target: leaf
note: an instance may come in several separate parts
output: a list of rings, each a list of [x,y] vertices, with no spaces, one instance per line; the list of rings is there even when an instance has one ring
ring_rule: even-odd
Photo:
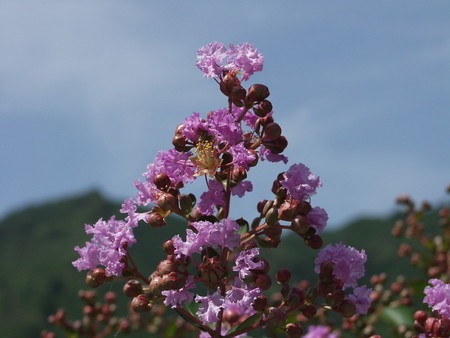
[[[382,321],[386,322],[395,326],[404,325],[410,326],[413,321],[414,309],[404,306],[394,308],[385,308],[382,312],[380,318]]]
[[[247,328],[251,326],[260,320],[262,316],[262,313],[257,313],[249,317],[240,324],[230,329],[227,333],[227,335],[239,330],[241,330]]]

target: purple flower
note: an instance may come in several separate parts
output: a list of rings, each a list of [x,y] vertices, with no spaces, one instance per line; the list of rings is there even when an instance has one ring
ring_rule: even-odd
[[[447,284],[442,281],[438,279],[430,279],[428,283],[432,286],[426,286],[424,290],[425,295],[424,299],[424,303],[427,303],[430,308],[437,313],[445,318],[450,319],[450,284]]]
[[[159,196],[160,192],[153,182],[156,175],[163,173],[167,175],[174,186],[178,183],[185,183],[193,181],[195,177],[196,168],[190,159],[192,154],[190,152],[184,153],[179,152],[174,149],[171,149],[167,151],[161,151],[157,153],[155,161],[147,166],[147,171],[143,175],[147,182],[136,181],[135,185],[138,190],[136,201],[138,205],[146,205],[151,202],[156,203]]]
[[[273,162],[281,162],[281,160],[284,164],[288,163],[288,159],[286,156],[279,154],[272,153],[271,151],[262,145],[259,149],[259,156],[261,159],[263,161],[268,160],[266,161]]]
[[[252,248],[252,249],[241,251],[238,256],[236,260],[235,266],[233,267],[233,271],[239,272],[239,279],[244,280],[251,274],[251,270],[260,269],[264,266],[262,261],[257,261],[256,258],[258,258],[259,252],[259,248]]]
[[[199,113],[196,112],[191,115],[185,119],[182,125],[183,126],[182,131],[182,135],[195,144],[198,142],[200,134],[207,133],[208,128],[205,120],[201,119]]]
[[[251,182],[249,181],[241,181],[234,187],[231,190],[232,195],[240,197],[243,197],[246,192],[250,192],[253,190],[253,186]]]
[[[333,273],[335,277],[342,281],[345,287],[357,287],[357,280],[363,276],[365,272],[364,264],[367,259],[364,249],[360,252],[355,249],[356,248],[346,246],[341,243],[334,245],[329,245],[320,251],[315,260],[315,272],[320,274],[321,265],[325,263],[331,262],[334,264]]]
[[[310,225],[315,229],[317,234],[319,234],[322,232],[326,225],[328,220],[328,216],[327,212],[323,209],[319,207],[314,207],[307,215],[307,219]]]
[[[223,60],[227,57],[227,50],[225,46],[221,43],[217,42],[212,42],[200,48],[197,52],[197,60],[196,64],[199,69],[203,72],[205,77],[216,77],[221,76],[223,69],[222,64]]]
[[[292,197],[297,200],[303,200],[308,197],[315,194],[317,188],[323,186],[318,176],[314,175],[310,172],[310,169],[303,164],[293,164],[284,175],[284,180],[280,181],[283,187],[287,188]]]
[[[262,71],[263,67],[264,59],[263,55],[258,52],[258,50],[248,43],[244,43],[241,45],[230,45],[230,49],[228,57],[228,62],[232,61],[228,67],[229,71],[230,70],[238,69],[243,72],[242,80],[248,80],[251,75],[255,72]]]
[[[228,109],[218,109],[220,110],[213,111],[209,113],[206,122],[208,126],[208,130],[210,135],[214,136],[218,141],[222,141],[227,143],[231,145],[235,145],[242,141],[242,135],[243,133],[241,128],[236,121],[236,119],[233,115],[229,113]]]
[[[220,311],[223,307],[224,299],[220,293],[220,289],[218,289],[214,294],[202,297],[198,295],[194,298],[196,302],[201,303],[199,308],[197,312],[196,311],[197,316],[201,319],[203,323],[208,324],[216,323],[219,320],[218,315]]]
[[[123,221],[117,220],[113,216],[106,222],[100,219],[92,226],[87,224],[85,227],[85,233],[93,235],[91,241],[85,243],[85,247],[81,248],[77,246],[75,250],[81,257],[72,263],[79,271],[86,270],[93,270],[99,266],[103,266],[108,276],[113,275],[117,276],[121,274],[124,267],[122,260],[127,253],[126,248],[132,246],[136,241],[131,227]]]
[[[225,191],[223,185],[219,182],[215,180],[210,180],[208,184],[208,191],[201,193],[200,200],[197,206],[200,212],[205,215],[209,215],[213,214],[215,206],[224,206],[225,202]]]
[[[370,306],[371,302],[370,296],[372,289],[368,288],[364,285],[365,286],[357,287],[353,290],[353,294],[349,295],[348,298],[356,307],[356,312],[361,315],[363,315],[367,314],[367,312]]]
[[[303,336],[303,338],[338,338],[338,334],[331,332],[331,330],[329,327],[321,325],[317,325],[317,326],[312,325],[308,327],[308,331],[306,335]]]
[[[244,43],[240,45],[230,45],[228,50],[222,43],[214,42],[206,45],[200,48],[197,53],[197,59],[196,64],[199,69],[203,72],[205,77],[212,78],[221,78],[224,70],[233,71],[239,71],[242,76],[243,81],[248,80],[252,73],[263,70],[264,56],[258,52],[258,50],[248,43]]]
[[[171,308],[181,307],[184,302],[191,302],[194,298],[195,294],[187,290],[195,287],[194,277],[191,274],[187,279],[186,284],[181,288],[177,290],[172,290],[162,291],[162,295],[166,296],[164,303],[166,306],[171,306]]]
[[[250,165],[256,160],[256,155],[245,147],[243,143],[240,143],[236,145],[231,147],[230,147],[229,151],[231,154],[233,158],[233,164],[236,166],[244,168],[245,170],[249,170],[250,169]]]
[[[186,241],[183,241],[179,235],[177,235],[172,238],[175,249],[175,254],[178,256],[191,256],[195,253],[200,253],[205,246],[225,247],[232,250],[238,246],[240,242],[240,235],[238,234],[239,226],[236,222],[226,217],[219,222],[213,223],[206,221],[193,222],[191,225],[198,231],[196,232],[188,228],[187,232]]]
[[[235,279],[234,284],[226,293],[224,302],[225,310],[230,310],[234,312],[239,314],[239,316],[250,316],[257,312],[252,307],[254,300],[263,292],[259,288],[250,286],[249,284],[245,284],[239,279]]]

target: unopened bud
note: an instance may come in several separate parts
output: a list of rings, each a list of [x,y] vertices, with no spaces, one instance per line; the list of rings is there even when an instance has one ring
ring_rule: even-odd
[[[344,300],[339,306],[339,307],[337,310],[343,317],[348,318],[352,317],[356,312],[356,307],[352,302],[348,300]]]
[[[273,207],[270,209],[269,209],[265,217],[266,223],[270,226],[277,224],[278,220],[278,209]]]
[[[181,195],[179,199],[180,208],[184,215],[188,215],[193,209],[196,203],[196,199],[195,195],[191,194],[187,194],[189,195]]]
[[[162,210],[169,211],[173,211],[177,206],[177,202],[178,204],[177,198],[171,194],[167,193],[162,193],[158,199],[157,203],[159,207],[161,207]]]
[[[264,117],[271,112],[273,108],[271,102],[268,100],[263,100],[258,104],[257,108],[254,108],[253,110],[255,114],[256,115],[260,117]]]
[[[150,311],[152,306],[151,305],[151,304],[146,296],[142,294],[139,295],[133,298],[133,300],[131,302],[131,307],[133,311],[140,313]]]
[[[236,106],[240,107],[244,106],[243,101],[245,98],[247,93],[245,89],[241,86],[236,86],[231,90],[231,94],[230,97],[232,101]]]
[[[123,289],[123,293],[128,297],[135,297],[143,293],[143,288],[141,283],[137,280],[130,280],[124,285]]]
[[[262,290],[268,290],[270,287],[272,283],[270,276],[266,274],[257,274],[255,280],[255,285]]]
[[[268,87],[262,84],[253,84],[249,89],[247,95],[247,100],[250,102],[259,102],[265,100],[270,94]]]
[[[277,139],[281,136],[282,130],[278,123],[272,122],[267,125],[264,130],[264,135],[268,137],[273,139]]]
[[[291,224],[291,230],[300,235],[305,235],[308,230],[309,230],[310,226],[310,225],[307,220],[306,217],[302,216],[298,216],[294,218]]]
[[[168,255],[173,255],[175,250],[175,248],[172,240],[166,240],[168,241],[164,242],[163,247],[164,252]]]
[[[297,323],[290,323],[288,324],[287,324],[285,329],[286,333],[289,338],[299,338],[301,337],[303,333],[303,329],[301,325]]]
[[[168,175],[164,173],[160,173],[156,175],[155,176],[153,180],[153,181],[155,185],[159,190],[163,190],[164,191],[169,187],[173,184],[172,183]]]
[[[289,282],[291,276],[291,272],[289,270],[282,268],[278,270],[276,274],[276,280],[278,284],[284,284]]]
[[[313,249],[318,249],[322,247],[323,243],[323,242],[322,238],[318,235],[313,235],[309,237],[306,242],[307,242],[307,245],[311,247]]]
[[[147,219],[147,223],[151,225],[153,227],[160,227],[166,225],[165,219],[164,218],[160,213],[156,212],[152,212],[148,215]]]

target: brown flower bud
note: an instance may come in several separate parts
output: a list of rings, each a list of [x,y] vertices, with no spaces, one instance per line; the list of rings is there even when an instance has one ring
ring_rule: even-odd
[[[270,94],[268,87],[262,84],[253,84],[249,89],[247,95],[247,100],[250,102],[259,102],[265,100]]]
[[[159,197],[157,201],[158,206],[163,210],[166,211],[172,211],[177,208],[177,205],[178,201],[176,197],[171,194],[167,193],[162,193]]]
[[[273,207],[269,209],[265,217],[265,218],[267,225],[272,226],[276,225],[278,222],[278,209],[274,207]]]
[[[272,282],[270,276],[266,274],[257,274],[255,280],[255,285],[262,290],[268,290],[272,284]]]
[[[266,125],[266,126],[264,130],[264,135],[268,137],[273,139],[277,139],[281,136],[282,130],[278,123],[273,122]]]
[[[288,144],[287,139],[283,136],[281,136],[277,138],[272,138],[266,135],[262,137],[262,144],[273,153],[278,154],[282,153],[287,146]]]
[[[247,94],[246,89],[241,86],[236,86],[232,88],[231,92],[230,97],[232,101],[236,106],[241,107],[244,105],[243,102]]]
[[[189,195],[181,195],[179,199],[180,208],[184,215],[188,215],[193,209],[196,203],[196,199],[195,195],[191,194],[187,194]]]
[[[314,234],[308,238],[306,242],[308,246],[309,246],[313,249],[317,249],[321,248],[323,244],[323,240],[322,239],[319,235]]]
[[[153,227],[160,227],[166,225],[166,222],[164,218],[160,213],[156,212],[152,212],[148,215],[147,219],[147,223],[151,225]]]
[[[166,240],[168,241],[164,242],[163,247],[164,252],[168,255],[173,255],[175,250],[175,248],[172,240]]]
[[[288,337],[289,338],[299,338],[301,337],[303,333],[303,329],[301,325],[298,323],[289,323],[288,325],[287,323],[285,330]]]
[[[291,272],[289,270],[282,268],[278,270],[276,274],[276,280],[278,284],[282,284],[281,285],[289,282],[291,276]]]
[[[260,102],[257,107],[253,109],[253,110],[255,114],[256,115],[260,117],[264,117],[272,111],[273,107],[270,101],[268,100],[264,100]]]
[[[143,293],[143,288],[141,283],[137,280],[129,280],[123,287],[123,293],[128,297],[135,297]]]
[[[150,311],[152,306],[148,299],[145,295],[141,294],[133,298],[133,300],[131,302],[131,307],[133,311],[140,313]]]

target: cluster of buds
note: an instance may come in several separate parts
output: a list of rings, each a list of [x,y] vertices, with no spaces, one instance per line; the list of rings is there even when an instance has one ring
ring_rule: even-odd
[[[424,202],[420,207],[417,207],[412,199],[407,196],[402,196],[397,199],[397,203],[406,207],[406,219],[397,221],[392,231],[393,235],[397,237],[403,237],[410,240],[414,240],[417,245],[414,246],[409,243],[404,243],[400,245],[398,252],[400,257],[409,257],[411,263],[415,266],[424,270],[429,278],[438,278],[450,274],[450,253],[448,249],[450,242],[450,209],[444,206],[438,211],[439,220],[439,224],[442,230],[440,234],[437,233],[438,227],[433,232],[426,228],[422,218],[432,209],[428,202]]]
[[[278,175],[272,186],[273,199],[262,200],[257,206],[258,216],[250,223],[242,218],[230,218],[231,196],[240,198],[252,190],[252,184],[247,178],[249,171],[261,161],[288,163],[283,153],[288,144],[279,124],[275,123],[269,88],[262,84],[253,84],[247,90],[242,85],[254,72],[262,70],[263,56],[249,44],[225,46],[219,43],[212,43],[200,49],[197,56],[197,66],[207,76],[215,79],[221,92],[228,98],[228,107],[211,111],[203,119],[198,112],[191,114],[176,128],[171,149],[159,152],[144,174],[144,181],[136,181],[137,197],[124,202],[120,211],[126,215],[124,222],[112,218],[108,221],[99,220],[94,226],[87,226],[87,232],[94,237],[84,248],[75,248],[81,257],[73,263],[80,270],[89,270],[87,280],[89,285],[96,287],[114,279],[128,279],[122,291],[130,300],[130,307],[136,313],[157,312],[162,303],[172,308],[189,323],[203,331],[202,337],[234,337],[261,328],[282,330],[291,338],[300,337],[303,333],[302,321],[311,320],[323,311],[332,310],[346,318],[368,313],[370,288],[358,287],[356,282],[364,273],[365,253],[344,245],[328,246],[318,253],[314,270],[319,276],[319,282],[313,287],[290,285],[290,272],[282,269],[274,276],[280,288],[281,300],[271,305],[264,294],[272,285],[269,262],[259,256],[259,247],[277,247],[281,242],[283,230],[293,231],[301,237],[311,249],[320,249],[324,243],[320,235],[329,218],[325,210],[311,205],[311,198],[323,182],[303,164],[295,164]],[[142,221],[154,227],[166,226],[166,218],[172,214],[178,215],[186,220],[185,234],[176,235],[162,245],[166,255],[149,277],[140,272],[127,249],[136,242],[132,231]],[[206,190],[199,196],[184,192],[185,186],[199,177],[205,178]]]
[[[126,333],[131,331],[132,327],[131,321],[127,318],[116,317],[117,303],[117,296],[115,292],[110,291],[105,293],[103,298],[103,302],[98,302],[96,291],[79,291],[79,298],[84,302],[82,319],[73,321],[68,319],[64,310],[60,309],[54,314],[49,316],[48,320],[50,324],[59,327],[69,334],[74,334],[78,337],[106,337],[108,334],[121,332]],[[54,332],[46,331],[41,332],[41,338],[53,338],[57,336]]]

